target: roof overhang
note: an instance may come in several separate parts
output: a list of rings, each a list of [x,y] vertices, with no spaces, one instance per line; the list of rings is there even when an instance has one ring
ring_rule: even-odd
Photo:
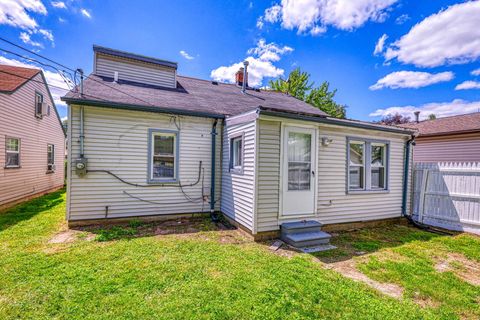
[[[265,110],[259,109],[259,114],[262,115],[279,117],[320,123],[334,125],[356,128],[372,130],[380,131],[399,134],[409,135],[413,135],[416,131],[409,130],[392,127],[383,127],[363,122],[358,122],[327,117],[315,116],[302,114],[282,112],[277,111]]]
[[[217,114],[205,112],[201,112],[181,109],[176,109],[157,106],[138,105],[132,104],[127,104],[108,101],[103,101],[84,99],[75,98],[67,97],[63,97],[60,99],[70,105],[74,104],[77,105],[90,106],[97,107],[118,109],[149,112],[180,115],[189,116],[209,118],[222,119],[226,117],[221,114]]]

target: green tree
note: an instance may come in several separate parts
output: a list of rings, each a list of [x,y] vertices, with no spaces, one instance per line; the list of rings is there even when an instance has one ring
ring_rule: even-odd
[[[434,114],[430,114],[428,117],[429,120],[435,120],[436,119],[436,115]]]
[[[333,117],[340,118],[346,118],[346,107],[338,104],[333,99],[337,90],[335,89],[331,91],[329,89],[329,84],[326,80],[318,87],[314,87],[314,83],[310,81],[310,75],[306,72],[301,71],[299,67],[291,71],[287,80],[281,79],[271,80],[269,84],[272,89],[278,91],[286,93],[303,101],[304,101],[321,110]]]

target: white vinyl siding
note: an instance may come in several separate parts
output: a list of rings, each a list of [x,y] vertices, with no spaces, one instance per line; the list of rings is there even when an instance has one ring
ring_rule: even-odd
[[[118,76],[119,80],[123,80],[146,84],[172,88],[176,88],[176,70],[173,68],[165,67],[150,63],[141,62],[130,59],[111,56],[100,53],[96,53],[95,70],[96,75],[114,79],[114,73],[118,71]]]
[[[47,158],[46,145],[50,143],[56,145],[55,164],[63,163],[65,138],[60,122],[53,109],[50,116],[40,119],[35,116],[35,93],[39,91],[43,96],[44,102],[54,106],[45,85],[41,83],[44,79],[38,74],[32,79],[35,81],[29,81],[12,93],[8,94],[0,93],[0,116],[1,120],[0,125],[0,206],[62,186],[64,182],[64,165],[58,165],[55,173],[47,174]],[[5,139],[10,137],[18,138],[20,142],[20,168],[10,169],[4,168],[6,162]]]
[[[376,131],[304,122],[296,122],[317,126],[319,131],[318,140],[318,184],[317,211],[314,219],[326,224],[364,221],[400,217],[401,213],[404,159],[404,147],[407,136]],[[280,162],[280,126],[282,119],[278,121],[259,120],[259,151],[257,214],[257,232],[263,231],[278,230],[283,220],[279,220],[279,184]],[[388,169],[389,181],[389,190],[378,193],[347,194],[347,161],[346,157],[347,139],[351,136],[367,139],[374,139],[389,140],[390,156]],[[333,140],[327,147],[321,144],[322,137],[327,137]]]
[[[221,211],[229,217],[245,227],[253,231],[254,226],[253,219],[254,221],[255,167],[255,145],[256,123],[254,120],[246,123],[234,125],[226,125],[224,129],[223,138],[222,190]],[[243,168],[241,172],[234,171],[230,172],[231,161],[230,160],[230,138],[243,135]]]
[[[182,188],[185,193],[193,202],[188,200],[180,188],[173,185],[148,187],[137,187],[125,184],[108,174],[91,172],[82,178],[77,176],[74,169],[70,165],[71,181],[69,188],[69,220],[76,220],[105,218],[107,205],[109,218],[208,212],[210,207],[211,147],[211,134],[213,119],[183,116],[177,118],[177,127],[169,115],[164,114],[93,107],[84,107],[85,119],[85,156],[88,160],[88,170],[108,170],[131,183],[146,185],[148,176],[148,132],[150,128],[178,131],[179,145],[179,161],[178,177],[180,182],[185,185],[195,183],[198,178],[200,160],[202,164],[200,182],[194,186]],[[79,157],[79,106],[71,106],[72,118],[70,124],[72,132],[70,155],[73,160]],[[217,137],[216,170],[216,197],[218,211],[221,194],[220,185],[220,133]],[[207,196],[207,201],[201,201],[202,195]],[[222,127],[220,122],[216,130]]]

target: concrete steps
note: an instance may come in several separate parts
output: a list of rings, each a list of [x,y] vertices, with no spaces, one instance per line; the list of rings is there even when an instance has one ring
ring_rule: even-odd
[[[305,252],[316,252],[336,248],[330,244],[331,235],[321,230],[322,224],[316,221],[310,220],[303,221],[284,223],[281,226],[281,240],[288,244]]]

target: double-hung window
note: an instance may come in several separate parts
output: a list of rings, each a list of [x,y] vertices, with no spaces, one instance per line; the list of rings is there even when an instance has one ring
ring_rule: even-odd
[[[349,138],[348,140],[348,175],[347,179],[348,191],[352,192],[357,191],[376,191],[387,190],[388,186],[388,151],[389,143],[386,141],[380,141],[357,138]]]
[[[37,92],[35,92],[35,113],[36,117],[40,118],[42,117],[43,109],[42,111],[43,105],[43,96],[41,93]]]
[[[149,173],[148,181],[151,183],[160,182],[175,182],[178,178],[178,133],[171,131],[150,129],[149,144]]]
[[[244,144],[243,135],[242,135],[230,138],[230,172],[238,173],[242,173],[243,165],[243,152]]]
[[[47,171],[54,171],[55,169],[55,152],[54,145],[52,144],[47,144]]]
[[[16,138],[11,138],[7,137],[5,141],[6,158],[5,167],[8,168],[15,168],[20,166],[20,139]]]

